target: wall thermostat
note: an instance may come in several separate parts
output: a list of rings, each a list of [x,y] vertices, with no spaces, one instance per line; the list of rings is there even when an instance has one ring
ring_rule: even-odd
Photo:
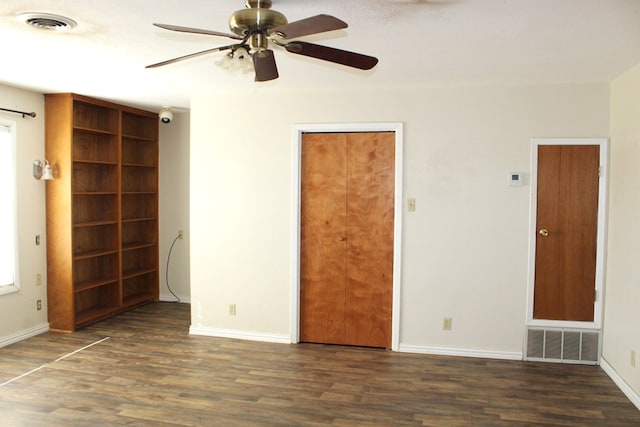
[[[522,173],[518,172],[511,172],[509,175],[509,185],[512,186],[521,186],[522,184],[523,178]]]

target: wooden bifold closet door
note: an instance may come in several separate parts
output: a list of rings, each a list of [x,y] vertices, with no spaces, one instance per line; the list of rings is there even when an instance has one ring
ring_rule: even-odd
[[[379,347],[390,348],[392,311],[395,162],[395,134],[391,132],[364,133],[306,133],[302,139],[301,219],[301,247],[300,340],[307,342]]]

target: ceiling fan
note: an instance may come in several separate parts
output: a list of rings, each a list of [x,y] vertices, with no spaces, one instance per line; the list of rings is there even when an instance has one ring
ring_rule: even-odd
[[[377,58],[370,56],[302,41],[287,41],[292,39],[319,33],[346,28],[348,24],[333,16],[322,14],[289,23],[283,14],[271,9],[272,0],[246,0],[246,9],[234,12],[229,19],[229,26],[232,33],[228,33],[188,27],[154,23],[158,27],[173,31],[226,37],[237,41],[237,43],[213,48],[171,59],[147,66],[146,68],[155,68],[210,53],[229,50],[229,57],[246,52],[252,57],[255,73],[255,81],[259,82],[273,80],[279,76],[273,51],[269,47],[269,42],[281,47],[292,53],[335,63],[363,70],[372,69],[378,62]]]

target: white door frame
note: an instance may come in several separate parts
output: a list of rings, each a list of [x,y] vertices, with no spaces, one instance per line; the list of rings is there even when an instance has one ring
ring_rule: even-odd
[[[401,248],[403,206],[402,202],[403,152],[403,123],[347,123],[325,124],[297,124],[293,126],[292,140],[293,144],[292,157],[292,220],[291,241],[292,251],[291,316],[290,326],[292,343],[298,343],[300,335],[300,256],[301,160],[301,149],[302,135],[309,132],[320,133],[375,132],[395,132],[395,183],[393,273],[392,318],[392,331],[391,348],[395,351],[399,351],[400,323]]]
[[[528,293],[527,310],[527,326],[590,329],[601,329],[603,314],[604,280],[606,242],[607,206],[608,196],[607,191],[608,185],[608,138],[533,138],[531,142],[531,203],[529,235],[530,236]],[[537,195],[538,149],[539,145],[600,145],[600,172],[598,206],[596,264],[596,299],[594,309],[594,322],[548,320],[534,319],[533,314],[535,267],[536,239],[537,233]]]

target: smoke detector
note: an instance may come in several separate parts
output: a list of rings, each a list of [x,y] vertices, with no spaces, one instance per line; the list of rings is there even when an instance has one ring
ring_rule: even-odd
[[[23,22],[38,29],[52,31],[67,31],[76,27],[77,23],[72,19],[59,15],[47,13],[36,13],[31,12],[27,13],[22,13],[17,15],[17,18]]]

